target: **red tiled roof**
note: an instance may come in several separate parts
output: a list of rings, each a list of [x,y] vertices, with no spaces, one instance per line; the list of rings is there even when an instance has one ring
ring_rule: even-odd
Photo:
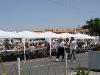
[[[53,29],[44,29],[33,31],[36,32],[44,32],[49,31],[53,32],[58,33],[71,32],[75,32],[75,29],[62,28],[57,28]]]

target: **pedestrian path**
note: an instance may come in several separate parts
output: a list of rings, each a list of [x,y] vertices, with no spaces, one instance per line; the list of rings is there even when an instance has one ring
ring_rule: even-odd
[[[29,75],[26,73],[31,73],[33,75],[66,75],[65,72],[66,74],[66,66],[65,61],[62,61],[62,60],[58,62],[54,61],[56,60],[56,57],[52,57],[52,59],[51,59],[47,57],[48,58],[40,58],[38,59],[26,60],[25,64],[22,60],[21,63],[21,69],[23,70],[24,74],[25,75]],[[74,75],[76,74],[72,74],[70,73],[74,73],[73,72],[78,65],[79,67],[79,63],[80,61],[80,67],[84,68],[88,68],[88,64],[87,60],[88,62],[87,55],[88,54],[78,54],[76,55],[77,59],[76,58],[75,62],[69,61],[71,62],[66,63],[68,64],[67,67],[67,71],[69,74],[68,75]],[[16,68],[17,70],[17,61],[13,61],[15,62],[3,62],[3,63],[6,67],[6,71],[7,75],[13,75],[10,73],[14,73],[14,75],[17,75]],[[89,75],[100,75],[100,72],[92,71],[91,72],[90,70]],[[0,66],[0,74],[2,70],[2,69]],[[79,61],[78,60],[79,58]]]
[[[100,72],[97,72],[91,71],[90,70],[89,75],[100,75]]]
[[[90,70],[89,75],[100,75],[100,72],[97,72],[91,71]],[[69,74],[58,74],[61,75],[75,75],[75,73],[71,73]]]

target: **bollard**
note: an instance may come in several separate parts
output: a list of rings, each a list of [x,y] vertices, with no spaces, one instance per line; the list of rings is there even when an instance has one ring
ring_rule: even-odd
[[[68,67],[67,63],[68,59],[67,60],[68,53],[65,53],[66,57],[65,56],[66,60],[65,58],[66,68],[66,75],[68,75]]]
[[[18,75],[20,75],[20,58],[17,58],[18,66]]]

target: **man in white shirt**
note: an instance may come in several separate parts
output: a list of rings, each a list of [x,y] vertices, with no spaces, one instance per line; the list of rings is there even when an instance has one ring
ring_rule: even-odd
[[[77,44],[75,40],[74,41],[74,37],[71,37],[70,46],[70,52],[71,56],[69,57],[74,61],[72,62],[76,62],[74,60],[76,59],[75,55],[75,51],[77,47]]]
[[[55,61],[59,61],[60,54],[62,56],[62,60],[64,60],[64,43],[63,39],[59,39],[58,49],[57,54],[57,60]]]

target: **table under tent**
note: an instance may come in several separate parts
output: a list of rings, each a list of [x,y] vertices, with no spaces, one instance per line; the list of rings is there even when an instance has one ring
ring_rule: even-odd
[[[30,39],[28,40],[32,39],[30,40],[35,39],[37,38],[37,34],[33,32],[26,31],[15,33],[17,32],[7,32],[1,31],[0,34],[2,34],[1,38],[0,36],[1,39],[1,43],[0,56],[5,59],[8,60],[6,59],[10,60],[8,59],[12,59],[16,60],[17,57],[21,57],[19,58],[26,60],[27,57],[27,59],[32,55],[30,54],[37,56],[39,56],[38,52],[39,53],[41,54],[41,51],[44,49],[40,48],[34,48],[33,52],[32,50],[30,51],[26,46],[26,40]],[[5,43],[5,46],[8,42],[10,45],[8,46],[10,47],[5,49],[3,44]],[[20,49],[19,46],[19,42],[21,46],[22,45],[23,45]],[[14,47],[12,46],[14,45],[17,45]],[[13,45],[12,44],[13,42]]]

